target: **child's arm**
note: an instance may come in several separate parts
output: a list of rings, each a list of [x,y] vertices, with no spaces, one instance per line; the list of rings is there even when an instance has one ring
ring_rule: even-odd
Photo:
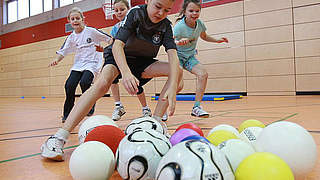
[[[178,77],[179,65],[179,61],[176,49],[168,49],[167,51],[169,64],[170,68],[170,73],[168,78],[169,84],[169,86],[164,96],[164,99],[168,99],[169,105],[168,109],[169,111],[169,116],[172,116],[175,110],[176,100],[176,96],[178,84]]]
[[[181,45],[185,45],[192,41],[193,40],[191,40],[188,38],[183,38],[179,40],[175,40],[176,45],[183,46]]]
[[[59,54],[58,53],[56,59],[51,62],[48,66],[49,67],[57,65],[64,57],[63,55]]]
[[[113,45],[112,50],[113,55],[116,62],[118,66],[122,76],[122,82],[125,88],[128,92],[128,93],[135,96],[138,91],[139,82],[131,72],[131,71],[126,61],[124,50],[125,43],[120,40],[116,39]]]
[[[203,39],[205,41],[218,43],[222,43],[224,42],[228,43],[228,39],[224,37],[220,39],[216,39],[208,35],[207,34],[204,30],[200,35],[201,39]]]

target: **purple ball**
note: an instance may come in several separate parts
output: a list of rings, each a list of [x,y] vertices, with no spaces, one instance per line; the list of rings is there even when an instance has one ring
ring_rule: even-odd
[[[181,129],[177,131],[171,136],[170,141],[173,147],[176,143],[177,144],[183,140],[184,138],[195,135],[200,136],[199,133],[198,133],[195,131],[191,129]]]

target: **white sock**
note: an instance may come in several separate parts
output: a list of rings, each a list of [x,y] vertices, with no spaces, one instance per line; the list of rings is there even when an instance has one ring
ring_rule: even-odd
[[[70,132],[65,130],[61,128],[59,128],[55,135],[55,136],[64,140],[65,142],[67,140],[70,134]]]
[[[147,106],[142,107],[143,111],[145,109],[149,109],[149,107]]]

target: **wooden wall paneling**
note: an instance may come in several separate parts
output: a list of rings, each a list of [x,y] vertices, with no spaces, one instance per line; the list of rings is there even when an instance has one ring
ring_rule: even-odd
[[[248,45],[265,44],[283,42],[292,42],[293,40],[293,29],[292,25],[289,25],[285,26],[280,26],[268,28],[261,29],[249,30],[245,31],[245,36],[246,40],[245,44]]]
[[[297,75],[312,74],[320,74],[320,56],[316,56],[318,57],[306,57],[296,58],[296,63],[295,61],[296,67],[296,73]]]
[[[282,10],[274,11],[262,13],[247,15],[244,16],[245,30],[247,30],[263,28],[278,26],[290,25],[293,24],[292,19],[292,9],[284,9]]]
[[[254,61],[250,61],[246,63],[247,72],[247,76],[249,77],[258,76],[264,76],[283,75],[294,75],[295,71],[293,70],[295,69],[294,64],[294,59],[292,58],[288,59],[282,59],[272,60]]]
[[[320,56],[320,39],[311,39],[313,40],[296,41],[295,44],[295,53],[296,57],[314,56]]]
[[[294,56],[294,47],[293,42],[285,42],[283,43],[267,44],[251,46],[247,46],[246,49],[247,61],[255,60],[270,59],[290,58],[293,58]]]
[[[294,21],[295,24],[302,23],[311,22],[320,21],[320,4],[315,4],[317,5],[309,6],[305,6],[293,9]]]
[[[290,8],[292,7],[291,2],[291,0],[267,0],[269,1],[263,0],[244,0],[244,13],[245,15],[250,14],[260,13],[263,12],[279,10],[283,9]]]
[[[296,90],[299,91],[320,91],[320,74],[305,74],[301,75],[298,75],[296,76],[297,86]]]

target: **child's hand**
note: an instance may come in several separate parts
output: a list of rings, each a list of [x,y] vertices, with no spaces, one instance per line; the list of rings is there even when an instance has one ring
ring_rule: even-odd
[[[169,111],[168,115],[171,116],[174,114],[176,103],[176,89],[171,87],[169,87],[165,93],[162,99],[160,100],[164,101],[168,100],[168,105],[169,103],[168,109],[168,113]]]
[[[103,52],[104,51],[103,47],[99,45],[95,45],[97,53],[98,52]]]
[[[177,40],[175,42],[176,44],[182,46],[182,45],[186,45],[186,44],[190,43],[190,39],[186,38],[181,38],[183,39]]]
[[[139,81],[130,73],[123,73],[122,76],[122,83],[127,91],[130,95],[136,95],[138,91]]]
[[[222,42],[228,43],[228,39],[223,37],[222,39],[221,37],[221,39],[216,42],[218,43],[224,43]]]
[[[55,60],[51,62],[48,66],[49,67],[57,65],[59,62],[58,60]]]

